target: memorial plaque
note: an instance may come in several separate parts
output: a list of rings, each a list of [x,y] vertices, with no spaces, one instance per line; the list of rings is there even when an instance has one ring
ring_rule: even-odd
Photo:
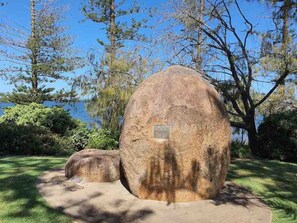
[[[161,139],[169,139],[170,130],[170,126],[162,125],[158,125],[154,126],[154,138]]]

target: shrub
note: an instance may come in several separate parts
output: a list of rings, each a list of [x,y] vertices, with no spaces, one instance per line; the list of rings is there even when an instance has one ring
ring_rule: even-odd
[[[118,146],[118,141],[113,138],[111,133],[109,130],[103,129],[95,129],[93,130],[92,130],[90,135],[89,138],[88,147],[95,149],[106,149],[104,150],[116,149]]]
[[[88,129],[87,128],[86,124],[81,122],[78,122],[78,126],[74,129],[68,132],[69,138],[73,144],[75,146],[76,150],[81,150],[85,148],[88,144],[90,135],[90,130]]]
[[[46,108],[46,113],[41,121],[41,126],[47,127],[50,131],[59,134],[63,136],[68,131],[76,128],[77,126],[77,122],[70,116],[69,112],[65,111],[63,108],[56,107],[52,107],[54,108]]]
[[[242,159],[247,158],[251,158],[252,156],[248,145],[236,140],[231,143],[231,158],[240,158]]]
[[[13,107],[6,108],[4,111],[4,115],[0,117],[0,154],[35,155],[69,155],[86,147],[97,149],[114,149],[118,147],[118,142],[113,134],[109,130],[99,129],[89,130],[85,123],[72,118],[69,113],[62,108],[57,107],[49,108],[39,104],[33,103],[27,105],[17,105]]]
[[[62,108],[57,107],[49,108],[39,104],[33,103],[27,105],[17,105],[13,107],[6,108],[4,111],[4,115],[0,117],[0,154],[33,155],[69,155],[83,148],[87,145],[89,132],[88,131],[85,124],[78,120],[72,118],[69,113]]]
[[[52,153],[51,155],[62,156],[68,156],[78,151],[76,147],[72,141],[67,137],[61,137],[57,135],[53,135],[52,138],[54,141],[53,140],[53,145],[52,147],[48,147],[49,149],[48,153]],[[49,155],[51,154],[47,154]]]
[[[265,118],[263,122],[259,126],[258,130],[259,136],[259,144],[261,149],[259,156],[264,158],[281,160],[286,161],[297,161],[297,110],[292,111],[288,111],[275,114],[269,116]]]
[[[69,112],[65,111],[63,108],[57,107],[48,108],[40,104],[32,103],[28,105],[18,105],[10,107],[4,109],[4,115],[1,116],[0,121],[2,123],[15,123],[18,125],[29,125],[43,127],[47,128],[50,131],[64,136],[66,132],[77,127],[77,122],[70,116]]]
[[[69,155],[75,152],[75,148],[69,139],[60,136],[51,132],[45,128],[32,125],[18,125],[12,122],[10,123],[0,123],[0,154],[3,155],[13,154],[18,155]]]

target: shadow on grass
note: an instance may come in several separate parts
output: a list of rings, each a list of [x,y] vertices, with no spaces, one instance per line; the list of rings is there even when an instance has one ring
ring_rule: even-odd
[[[71,219],[62,213],[65,207],[61,207],[56,209],[51,208],[41,196],[36,187],[36,183],[38,182],[38,177],[43,174],[44,171],[61,167],[65,164],[66,160],[65,158],[48,157],[0,157],[0,222],[37,222],[41,223],[46,222],[71,222]],[[119,222],[134,222],[144,218],[153,212],[149,210],[128,211],[130,209],[116,213],[112,213],[107,210],[99,210],[91,205],[84,205],[84,200],[71,205],[78,207],[78,212],[76,216],[68,216],[88,222]],[[58,184],[60,182],[53,180],[52,183]],[[101,196],[101,194],[95,194],[92,196]]]
[[[247,208],[252,205],[255,206],[263,206],[262,203],[256,201],[258,200],[251,192],[251,191],[243,187],[241,187],[231,182],[225,182],[224,186],[221,192],[217,197],[213,199],[212,203],[216,205],[228,204],[229,203],[238,206],[242,206],[246,208]]]
[[[60,166],[66,161],[62,158],[36,157],[0,157],[0,203],[5,204],[1,207],[0,220],[4,222],[9,222],[20,221],[20,219],[25,222],[70,222],[70,219],[58,213],[59,212],[50,208],[39,194],[36,187],[37,178],[43,171]]]
[[[280,210],[285,218],[295,221],[297,218],[297,195],[296,191],[297,185],[297,165],[295,164],[276,161],[260,160],[234,160],[231,165],[230,170],[228,174],[228,179],[234,180],[237,183],[246,187],[250,189],[262,199],[267,205],[273,209]]]

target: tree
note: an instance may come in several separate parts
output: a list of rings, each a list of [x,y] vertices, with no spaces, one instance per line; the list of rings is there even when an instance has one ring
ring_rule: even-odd
[[[297,11],[297,1],[295,0],[265,0],[265,2],[272,6],[274,8],[273,15],[273,20],[276,27],[277,35],[279,35],[280,39],[282,44],[288,44],[291,40],[290,27],[290,23],[293,19],[294,20],[296,21]]]
[[[266,0],[265,2],[273,8],[272,18],[274,26],[274,29],[268,31],[262,34],[263,38],[261,51],[262,57],[262,64],[266,71],[271,72],[276,72],[281,76],[283,71],[284,71],[289,67],[297,63],[294,61],[290,62],[294,51],[296,51],[296,37],[293,26],[296,21],[297,11],[297,1],[291,0]],[[296,108],[295,87],[291,84],[285,82],[291,82],[297,77],[290,79],[284,79],[278,88],[264,104],[264,108],[268,108],[270,114],[292,109]]]
[[[238,128],[245,129],[248,134],[249,144],[252,154],[257,155],[260,149],[258,145],[258,135],[255,122],[256,112],[259,106],[263,104],[289,75],[297,73],[297,68],[295,63],[296,51],[292,48],[287,54],[286,58],[282,60],[281,67],[282,73],[269,72],[271,77],[263,77],[264,72],[262,60],[261,50],[251,46],[252,38],[258,36],[254,26],[243,13],[237,1],[207,1],[205,8],[209,9],[203,13],[204,22],[197,18],[194,12],[188,8],[187,1],[181,1],[183,4],[175,4],[173,18],[176,21],[183,21],[178,23],[181,26],[186,30],[186,23],[196,24],[207,38],[205,41],[207,56],[211,61],[204,68],[204,76],[222,93],[228,112],[231,116],[231,125]],[[259,81],[269,82],[269,88],[267,92],[259,94],[255,89]],[[182,44],[188,42],[190,36],[182,35],[180,41],[182,46],[181,51],[185,48],[195,51],[192,44],[188,45]],[[235,12],[236,14],[236,20],[242,22],[240,27],[236,26],[234,22]],[[188,61],[193,61],[190,56]],[[233,11],[229,11],[232,7]],[[187,36],[187,39],[182,38]]]
[[[146,60],[138,61],[137,54],[129,53],[123,53],[122,51],[121,56],[118,55],[116,60],[113,61],[112,66],[103,54],[96,71],[98,71],[87,77],[83,84],[87,84],[83,88],[86,89],[85,93],[92,96],[90,100],[87,104],[87,110],[92,117],[100,117],[101,121],[101,127],[110,130],[115,139],[119,137],[121,127],[125,109],[127,103],[136,86],[143,80],[143,76],[146,72]],[[111,65],[111,67],[107,66]]]
[[[205,36],[200,27],[205,15],[208,10],[205,6],[205,0],[188,0],[178,1],[172,0],[174,1],[169,1],[168,9],[175,8],[182,8],[187,11],[200,22],[199,24],[195,21],[184,16],[177,15],[176,12],[161,12],[164,16],[165,21],[170,21],[170,25],[166,30],[165,34],[162,39],[163,39],[164,48],[167,48],[168,52],[168,55],[173,52],[172,58],[166,61],[171,64],[175,64],[177,63],[195,67],[195,70],[202,71],[207,59],[205,51],[206,51],[204,41],[205,43]],[[188,59],[190,54],[190,60]]]
[[[118,1],[119,3],[117,5],[115,0],[88,0],[86,5],[82,9],[85,16],[92,21],[102,25],[102,30],[104,30],[109,42],[106,42],[102,40],[97,40],[99,44],[103,46],[107,54],[110,54],[111,60],[116,58],[116,54],[118,49],[124,47],[125,41],[133,40],[146,40],[145,36],[139,33],[140,29],[146,26],[147,19],[142,19],[139,21],[135,20],[131,15],[137,14],[141,13],[139,6],[135,3],[126,10],[122,9],[126,1]],[[127,20],[131,20],[129,22],[125,21],[124,16]]]
[[[286,84],[280,85],[278,90],[274,91],[268,99],[260,106],[259,107],[259,113],[265,117],[267,117],[273,114],[275,114],[288,111],[296,110],[297,108],[297,103],[295,94],[296,92],[296,87],[294,83],[288,83]],[[259,95],[260,97],[263,95]]]
[[[103,49],[103,54],[102,52],[99,60],[94,53],[91,53],[89,58],[93,69],[90,76],[85,78],[84,87],[86,94],[91,94],[91,99],[87,107],[90,114],[101,118],[101,126],[110,130],[118,137],[126,104],[135,87],[141,82],[145,73],[146,60],[141,55],[140,50],[136,48],[134,52],[124,49],[125,45],[128,41],[147,41],[146,37],[140,33],[141,29],[146,27],[147,19],[136,20],[133,15],[141,13],[140,7],[135,3],[130,6],[125,6],[125,1],[105,0],[88,0],[86,5],[82,9],[86,18],[98,24],[104,32],[107,40],[101,39],[97,40],[99,44]]]
[[[36,0],[30,0],[30,5],[31,25],[30,29],[20,26],[15,27],[5,24],[1,24],[2,33],[0,40],[0,44],[2,48],[0,52],[8,65],[0,71],[10,83],[15,85],[13,92],[6,95],[9,101],[16,103],[25,103],[34,102],[41,103],[48,100],[58,100],[60,101],[75,97],[75,92],[71,90],[63,90],[55,91],[55,88],[47,86],[47,84],[54,83],[58,80],[68,81],[70,79],[65,74],[74,70],[80,65],[80,60],[77,56],[73,56],[74,52],[71,48],[72,42],[72,38],[65,33],[66,28],[58,23],[61,22],[64,9],[55,7],[53,1],[49,0],[40,1]]]

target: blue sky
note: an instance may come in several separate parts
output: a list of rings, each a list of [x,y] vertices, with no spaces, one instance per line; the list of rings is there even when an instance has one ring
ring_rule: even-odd
[[[64,22],[67,27],[68,25],[70,34],[74,36],[74,47],[80,51],[81,56],[85,56],[87,51],[91,48],[98,49],[98,44],[96,41],[97,38],[104,38],[104,32],[100,30],[100,27],[96,24],[90,21],[83,22],[84,17],[81,11],[82,3],[87,1],[81,0],[57,0],[57,4],[67,5],[69,9],[66,13]],[[5,6],[0,8],[0,22],[13,22],[21,26],[29,28],[30,26],[30,17],[29,12],[30,0],[5,0],[8,4]],[[241,0],[240,3],[244,12],[251,21],[261,27],[264,27],[269,24],[265,22],[265,16],[270,14],[265,5],[257,3],[257,1],[249,1]],[[140,0],[139,3],[141,7],[154,7],[158,9],[166,8],[166,0]],[[153,30],[143,31],[147,34],[156,36],[162,33],[160,19],[159,17],[153,18],[152,23],[157,27]],[[0,79],[0,92],[6,92],[11,91],[13,87],[8,85]],[[65,86],[64,82],[57,82],[54,87],[61,88]],[[3,62],[0,62],[0,67],[4,66]],[[127,0],[128,4],[133,1]],[[239,24],[241,21],[234,20]],[[161,51],[159,55],[163,55]]]

